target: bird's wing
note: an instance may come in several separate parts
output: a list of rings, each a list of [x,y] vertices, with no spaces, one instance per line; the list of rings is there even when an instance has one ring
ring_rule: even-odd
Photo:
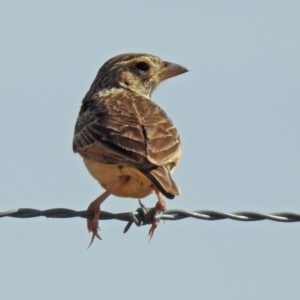
[[[101,163],[134,166],[147,176],[157,185],[160,190],[165,190],[164,194],[168,193],[175,195],[179,193],[178,189],[172,180],[170,174],[170,170],[179,162],[180,156],[180,143],[178,133],[172,122],[167,116],[163,110],[154,103],[148,99],[133,93],[117,93],[115,92],[101,97],[97,96],[83,104],[76,124],[73,145],[74,151],[79,153],[83,156],[92,159]]]

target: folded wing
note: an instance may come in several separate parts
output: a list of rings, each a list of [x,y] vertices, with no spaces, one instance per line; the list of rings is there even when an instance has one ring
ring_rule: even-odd
[[[151,180],[166,197],[171,198],[179,194],[179,190],[171,177],[170,171],[179,163],[181,153],[179,136],[172,122],[167,116],[163,110],[150,100],[136,94],[130,93],[126,94],[123,89],[122,93],[118,93],[114,92],[103,97],[96,96],[88,101],[83,102],[75,128],[73,144],[73,149],[84,157],[106,164],[113,164],[125,166],[133,166],[137,168]]]

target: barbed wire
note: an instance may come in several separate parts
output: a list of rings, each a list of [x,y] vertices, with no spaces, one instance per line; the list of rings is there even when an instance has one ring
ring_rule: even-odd
[[[164,211],[164,212],[154,216],[154,208],[147,208],[140,203],[142,205],[136,211],[132,212],[118,213],[114,213],[103,211],[101,211],[99,220],[118,220],[128,222],[124,230],[124,233],[128,231],[132,224],[134,223],[138,226],[142,225],[151,224],[154,218],[161,220],[166,220],[173,221],[188,218],[192,218],[210,221],[229,219],[237,221],[257,221],[268,220],[287,223],[300,221],[300,214],[288,212],[280,212],[267,214],[245,211],[229,213],[225,213],[211,210],[203,210],[187,211],[178,209],[168,210]],[[28,208],[21,208],[5,211],[0,211],[0,218],[4,217],[21,218],[31,218],[43,216],[49,218],[72,218],[76,217],[87,218],[93,218],[93,212],[88,210],[79,211],[63,208],[57,208],[45,210],[40,210]]]

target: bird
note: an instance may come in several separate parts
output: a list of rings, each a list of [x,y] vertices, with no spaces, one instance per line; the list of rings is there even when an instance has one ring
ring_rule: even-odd
[[[85,165],[91,175],[98,181],[105,191],[89,205],[88,209],[94,213],[93,218],[87,220],[87,227],[92,236],[89,246],[93,243],[95,237],[101,239],[98,231],[99,227],[100,205],[111,195],[141,199],[154,192],[157,198],[157,202],[154,209],[155,215],[164,211],[166,206],[163,196],[171,200],[181,193],[170,174],[178,164],[181,156],[181,146],[179,134],[175,126],[164,110],[151,100],[151,96],[156,87],[163,81],[172,77],[185,73],[189,70],[180,65],[165,61],[154,55],[139,53],[128,53],[115,56],[104,63],[98,72],[90,88],[83,99],[75,127],[73,143],[73,151],[82,157]],[[149,233],[150,241],[159,222],[154,218]]]

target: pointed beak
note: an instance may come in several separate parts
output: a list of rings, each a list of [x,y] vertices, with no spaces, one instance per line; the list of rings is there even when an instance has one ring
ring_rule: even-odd
[[[172,63],[168,62],[164,62],[164,66],[158,73],[159,80],[162,81],[175,76],[188,72],[188,71],[189,70],[184,67],[177,64]]]

